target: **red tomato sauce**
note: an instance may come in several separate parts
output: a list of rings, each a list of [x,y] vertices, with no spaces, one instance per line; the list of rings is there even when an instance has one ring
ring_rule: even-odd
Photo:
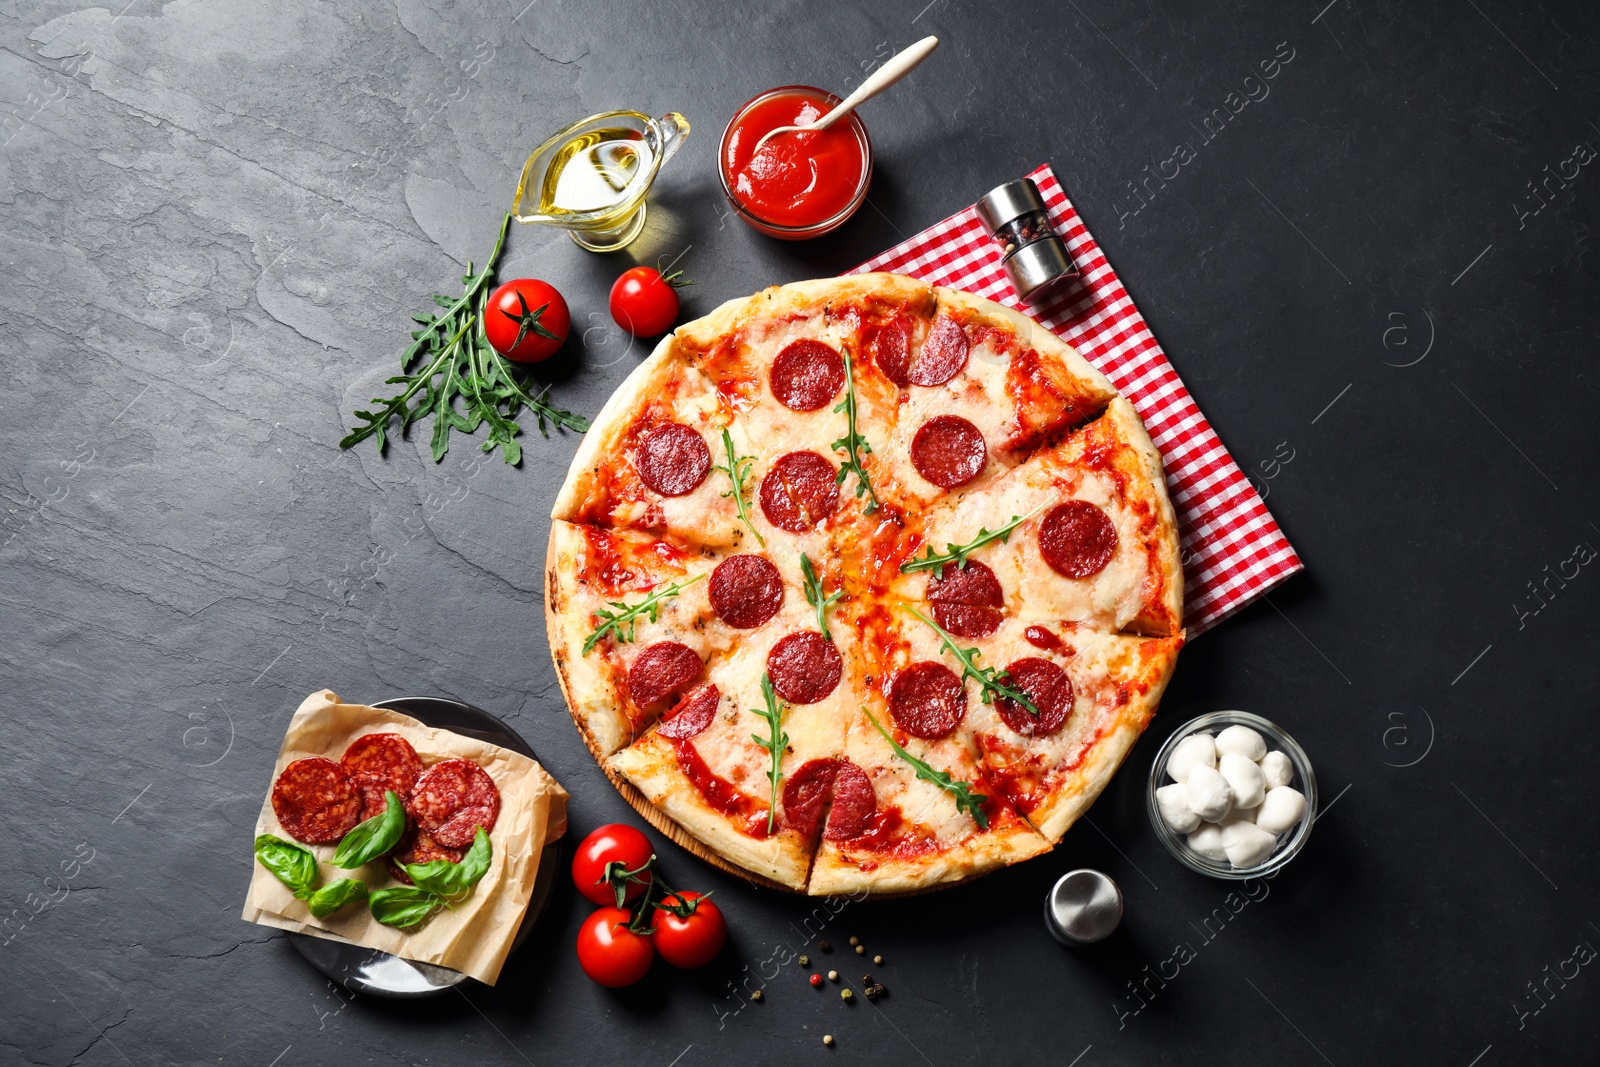
[[[730,190],[749,212],[770,223],[793,228],[817,225],[845,210],[854,197],[867,165],[863,148],[847,117],[822,132],[779,134],[755,153],[756,142],[766,133],[783,125],[803,125],[814,121],[831,110],[832,104],[821,94],[793,90],[761,101],[739,116],[726,140],[721,165]]]
[[[865,831],[857,836],[838,843],[847,860],[853,852],[864,851],[883,857],[908,859],[938,851],[939,845],[937,840],[918,831],[904,819],[899,808],[893,805],[875,810]],[[863,870],[874,870],[877,865],[851,859]]]
[[[673,746],[681,769],[711,807],[740,821],[743,832],[760,840],[767,837],[768,808],[743,794],[730,782],[714,773],[700,756],[698,750],[687,740],[674,740]]]
[[[1028,643],[1041,650],[1054,651],[1061,651],[1064,646],[1060,638],[1052,631],[1042,626],[1030,625],[1024,630],[1024,636]]]
[[[580,581],[594,581],[605,595],[615,596],[631,591],[651,588],[663,581],[662,568],[670,568],[673,575],[684,573],[683,561],[686,555],[662,540],[640,545],[620,539],[603,530],[585,526],[584,530],[587,546],[584,568],[579,575]]]

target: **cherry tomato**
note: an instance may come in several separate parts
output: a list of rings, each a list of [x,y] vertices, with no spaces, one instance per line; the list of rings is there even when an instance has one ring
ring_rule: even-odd
[[[618,326],[636,337],[653,337],[666,333],[679,315],[680,303],[676,288],[677,283],[675,273],[664,276],[653,267],[639,266],[627,270],[615,281],[609,296],[610,313]]]
[[[572,878],[577,889],[585,898],[597,904],[616,905],[615,890],[605,880],[606,867],[613,862],[622,863],[624,870],[637,871],[647,863],[655,852],[645,834],[631,826],[621,823],[604,825],[596,829],[579,844],[572,865]],[[627,886],[625,901],[635,900],[644,892],[652,877],[647,870]]]
[[[655,910],[655,946],[662,958],[672,965],[681,968],[693,968],[703,966],[715,958],[726,942],[726,924],[718,905],[691,891],[666,896],[661,903],[665,906]],[[666,908],[692,904],[695,910],[685,916],[678,916]]]
[[[593,981],[610,988],[620,988],[637,982],[648,972],[655,954],[650,937],[628,930],[631,914],[626,910],[613,907],[602,907],[591,914],[580,927],[576,945],[580,966]]]
[[[567,337],[570,327],[569,309],[563,297],[552,285],[536,279],[517,279],[502,284],[491,295],[486,306],[484,327],[489,343],[509,360],[527,363],[543,361],[560,349]]]

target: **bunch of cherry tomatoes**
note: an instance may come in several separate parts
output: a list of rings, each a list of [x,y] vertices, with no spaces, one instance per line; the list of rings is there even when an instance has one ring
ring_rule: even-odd
[[[551,285],[539,279],[516,279],[500,285],[489,298],[484,327],[489,342],[500,354],[513,361],[532,364],[547,359],[562,347],[570,330],[570,311],[562,295]],[[610,312],[617,325],[636,337],[654,337],[665,333],[677,319],[681,305],[676,289],[691,283],[680,278],[681,272],[662,273],[654,268],[639,265],[624,272],[612,287],[609,299]]]
[[[627,824],[608,824],[593,831],[579,845],[572,866],[572,877],[579,894],[601,906],[581,925],[576,946],[581,968],[596,983],[613,988],[631,985],[644,977],[658,953],[668,964],[685,969],[703,966],[715,958],[726,942],[726,924],[720,909],[705,894],[670,889],[658,876],[655,851],[643,833]]]

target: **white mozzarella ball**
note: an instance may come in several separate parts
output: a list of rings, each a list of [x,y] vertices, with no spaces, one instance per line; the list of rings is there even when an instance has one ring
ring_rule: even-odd
[[[1287,786],[1278,786],[1268,791],[1256,817],[1256,825],[1268,833],[1277,834],[1285,832],[1298,824],[1306,810],[1305,798],[1299,791]]]
[[[1228,858],[1222,842],[1222,832],[1216,825],[1202,825],[1187,837],[1188,846],[1198,853],[1217,862],[1221,862]]]
[[[1282,751],[1275,750],[1269,753],[1260,760],[1260,766],[1268,789],[1289,785],[1293,777],[1293,766],[1287,754]]]
[[[1191,770],[1197,766],[1216,767],[1217,755],[1214,739],[1211,735],[1202,733],[1186,737],[1176,745],[1168,761],[1167,772],[1177,782],[1187,782]]]
[[[1253,760],[1260,760],[1265,756],[1267,751],[1265,742],[1261,735],[1253,729],[1242,725],[1232,725],[1221,731],[1215,741],[1215,746],[1219,754],[1237,754]]]
[[[1233,798],[1228,782],[1217,770],[1203,764],[1192,768],[1186,781],[1189,809],[1206,822],[1215,822],[1227,815],[1232,806]]]
[[[1238,838],[1241,827],[1255,825],[1253,814],[1235,809],[1216,824],[1222,835],[1222,843],[1225,848]]]
[[[1245,820],[1239,820],[1222,828],[1220,832],[1226,857],[1233,866],[1241,868],[1254,867],[1265,861],[1273,852],[1276,846],[1276,839],[1274,835]]]
[[[1252,808],[1262,803],[1265,791],[1265,782],[1263,774],[1256,762],[1250,758],[1236,753],[1227,753],[1220,757],[1218,772],[1227,782],[1233,794],[1235,805],[1240,808]]]
[[[1164,822],[1174,833],[1187,834],[1195,830],[1201,823],[1200,817],[1189,808],[1187,786],[1182,783],[1174,783],[1157,789],[1156,796],[1159,810]]]

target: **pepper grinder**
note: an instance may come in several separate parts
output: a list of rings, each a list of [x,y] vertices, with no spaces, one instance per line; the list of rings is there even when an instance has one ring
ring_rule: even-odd
[[[1047,896],[1044,909],[1047,928],[1058,941],[1070,947],[1076,947],[1100,941],[1109,936],[1119,925],[1124,912],[1124,900],[1119,887],[1107,874],[1091,869],[1077,869],[1064,874],[1055,884]]]
[[[1019,299],[1027,304],[1062,282],[1078,277],[1078,272],[1064,244],[1049,222],[1047,207],[1037,186],[1031,179],[1023,178],[992,189],[977,204],[978,215],[1003,257],[1003,268]]]

